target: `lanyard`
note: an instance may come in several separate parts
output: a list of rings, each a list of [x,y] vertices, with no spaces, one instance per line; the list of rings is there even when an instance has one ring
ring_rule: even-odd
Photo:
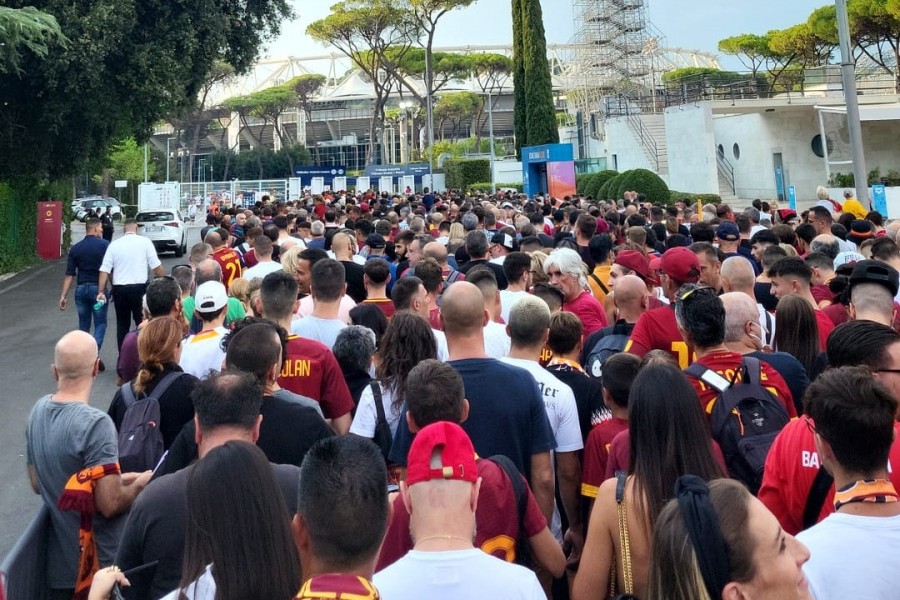
[[[835,492],[834,499],[835,511],[848,504],[858,502],[881,503],[886,503],[897,502],[900,498],[893,485],[890,481],[882,479],[876,480],[866,480],[858,481]]]

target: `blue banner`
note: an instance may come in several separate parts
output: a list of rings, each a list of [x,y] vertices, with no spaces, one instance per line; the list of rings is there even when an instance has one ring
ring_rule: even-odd
[[[420,177],[429,174],[429,167],[428,163],[414,163],[410,164],[388,165],[368,165],[365,169],[365,175],[370,177],[377,178],[390,176],[392,177],[411,176]]]
[[[796,190],[794,185],[790,185],[788,188],[788,200],[790,209],[796,211],[797,207]]]
[[[303,178],[320,177],[324,177],[327,179],[333,178],[335,176],[346,176],[346,166],[297,166],[295,169],[295,176]]]
[[[886,191],[885,185],[881,184],[876,184],[872,186],[872,191],[874,210],[881,214],[883,217],[887,218],[888,214]]]

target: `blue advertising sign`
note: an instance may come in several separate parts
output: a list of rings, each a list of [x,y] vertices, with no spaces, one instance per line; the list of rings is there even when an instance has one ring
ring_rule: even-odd
[[[797,209],[796,189],[794,185],[790,185],[788,188],[788,196],[789,208],[796,211]]]
[[[328,179],[332,178],[335,176],[342,176],[346,175],[346,166],[297,166],[295,169],[295,176],[307,179],[313,177],[324,177]]]
[[[428,163],[413,163],[411,164],[387,165],[368,165],[365,169],[365,175],[374,178],[411,176],[420,177],[429,174],[429,167]]]
[[[876,184],[872,186],[872,191],[874,210],[881,214],[884,218],[888,216],[886,189],[885,185],[881,184]]]

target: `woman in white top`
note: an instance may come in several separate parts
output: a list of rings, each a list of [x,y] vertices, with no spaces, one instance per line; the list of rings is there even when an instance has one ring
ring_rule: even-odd
[[[381,394],[385,417],[393,434],[395,435],[404,398],[406,378],[413,367],[424,360],[438,358],[435,339],[428,321],[413,313],[401,312],[393,316],[379,346],[377,356],[376,380],[363,390],[357,410],[350,429],[350,433],[371,439],[375,437],[375,431],[378,417],[373,386],[378,386]]]

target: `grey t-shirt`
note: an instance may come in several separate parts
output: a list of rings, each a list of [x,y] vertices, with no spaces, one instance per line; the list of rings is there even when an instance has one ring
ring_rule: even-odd
[[[86,468],[118,462],[117,437],[113,423],[105,413],[80,402],[54,402],[48,394],[38,400],[31,412],[26,431],[27,463],[34,467],[43,501],[50,510],[52,525],[47,542],[48,583],[52,589],[74,588],[79,557],[79,528],[80,514],[76,511],[60,511],[56,506],[70,476]],[[101,566],[112,565],[124,521],[121,516],[108,521],[98,511],[93,516],[93,529]]]
[[[285,401],[292,402],[308,407],[313,408],[320,416],[324,418],[320,404],[316,401],[308,397],[284,389],[280,389],[272,393],[272,397],[280,399]]]
[[[338,335],[343,329],[347,327],[346,323],[338,319],[323,319],[312,315],[308,315],[292,323],[291,333],[310,339],[316,340],[326,345],[329,349],[333,348],[336,339]]]

